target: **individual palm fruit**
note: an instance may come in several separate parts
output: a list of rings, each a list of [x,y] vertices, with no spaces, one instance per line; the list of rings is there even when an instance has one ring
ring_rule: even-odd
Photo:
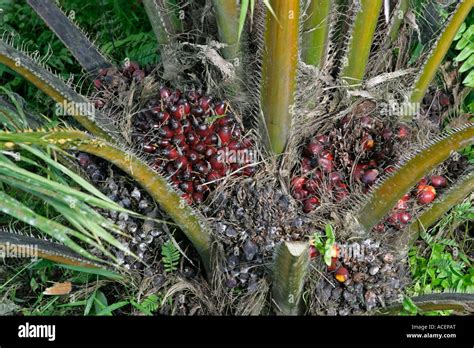
[[[338,282],[342,283],[346,282],[349,278],[349,271],[344,267],[342,266],[338,268],[335,273],[335,277]]]
[[[447,185],[447,180],[443,176],[437,175],[435,175],[430,177],[430,181],[431,185],[437,188],[440,187],[446,187]]]

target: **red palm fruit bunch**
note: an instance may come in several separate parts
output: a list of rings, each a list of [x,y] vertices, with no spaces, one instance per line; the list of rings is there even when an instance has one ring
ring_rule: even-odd
[[[251,141],[243,136],[243,130],[226,102],[220,101],[214,101],[212,97],[204,95],[200,90],[190,90],[186,92],[162,87],[159,91],[159,95],[149,103],[147,109],[139,114],[134,121],[134,140],[141,144],[143,151],[149,155],[154,162],[155,169],[165,172],[176,186],[183,191],[183,197],[190,202],[200,203],[219,180],[227,175],[239,175],[250,176],[254,174],[256,168],[250,164],[254,161]]]
[[[190,203],[201,203],[220,179],[230,174],[248,176],[253,175],[256,169],[252,164],[254,160],[251,140],[244,137],[243,129],[225,101],[216,100],[199,90],[193,89],[183,92],[178,89],[173,89],[162,86],[156,96],[148,101],[146,109],[139,112],[132,122],[133,129],[132,140],[151,160],[155,169],[164,173],[170,177],[171,182],[183,192],[183,197]],[[146,74],[135,62],[129,62],[120,71],[114,68],[101,70],[93,85],[102,93],[114,93],[123,85],[141,82]],[[100,102],[100,96],[95,103]]]
[[[447,179],[443,176],[439,175],[433,175],[428,178],[422,178],[411,192],[406,194],[398,201],[391,214],[386,219],[385,223],[393,227],[398,230],[400,230],[412,221],[412,216],[409,212],[415,209],[415,205],[424,206],[433,202],[439,193],[436,191],[441,191],[447,187],[448,185]],[[373,228],[377,231],[382,232],[386,229],[383,223],[382,223]]]
[[[293,197],[301,202],[305,213],[309,213],[318,207],[322,198],[328,198],[336,203],[344,202],[350,195],[350,184],[354,183],[361,186],[366,193],[382,174],[394,169],[391,165],[397,160],[394,150],[394,144],[406,140],[409,135],[409,129],[403,125],[391,125],[378,120],[372,116],[364,115],[358,117],[351,115],[340,120],[331,131],[325,134],[318,134],[309,139],[303,147],[301,160],[298,174],[291,180],[291,188]]]

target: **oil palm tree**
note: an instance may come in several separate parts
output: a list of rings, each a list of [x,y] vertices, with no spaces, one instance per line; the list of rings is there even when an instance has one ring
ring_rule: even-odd
[[[345,293],[345,306],[352,301],[352,291],[359,283],[364,304],[345,313],[376,312],[392,313],[399,303],[378,303],[375,294],[363,285],[379,277],[386,287],[393,279],[382,272],[399,272],[396,277],[405,278],[402,268],[389,265],[405,263],[407,252],[420,232],[427,229],[474,189],[471,168],[464,168],[454,183],[430,204],[418,204],[412,221],[394,221],[394,207],[426,177],[438,172],[441,165],[474,140],[474,125],[466,123],[442,132],[439,128],[424,131],[427,121],[422,102],[459,28],[472,9],[473,0],[463,0],[449,7],[450,15],[414,68],[407,68],[408,44],[413,32],[404,15],[410,12],[410,1],[399,0],[391,12],[389,6],[393,1],[363,0],[346,2],[327,0],[212,1],[213,12],[209,15],[199,1],[185,8],[179,0],[142,0],[157,39],[162,63],[145,72],[132,62],[116,67],[95,47],[78,27],[50,0],[27,1],[72,53],[97,91],[82,95],[21,49],[14,48],[10,38],[4,37],[0,45],[0,62],[20,74],[68,110],[77,125],[49,129],[18,127],[0,132],[0,148],[6,152],[26,148],[88,153],[111,163],[140,185],[187,238],[199,255],[207,280],[201,286],[214,304],[210,313],[326,313],[324,308],[315,304],[324,294],[324,279],[335,272],[335,286]],[[213,127],[228,115],[251,130],[247,133],[258,159],[247,166],[257,169],[239,177],[240,167],[216,178],[205,201],[200,203],[186,195],[185,189],[163,165],[156,166],[156,157],[147,156],[160,144],[148,144],[149,129],[137,138],[130,138],[142,112],[147,113],[151,107],[162,107],[157,112],[179,113],[179,107],[209,93],[228,102],[212,104],[207,123]],[[83,249],[92,244],[83,236],[94,235],[94,225],[88,232],[73,224],[83,242],[73,244],[51,235],[74,250],[68,251],[58,244],[37,241],[43,258],[100,267],[99,261]],[[423,309],[443,308],[466,309],[474,300],[467,294],[423,295],[413,300]],[[229,295],[222,285],[233,271],[244,273],[253,266],[264,269],[257,276],[259,290]],[[384,260],[360,261],[343,258],[344,245],[365,247],[368,256],[377,253]],[[3,192],[1,211],[29,224],[27,212]],[[377,148],[385,148],[389,143],[394,145],[382,155],[393,160],[358,168],[360,158],[371,159]],[[1,243],[35,244],[30,237],[2,234]],[[241,250],[245,255],[245,266],[233,265],[229,250]],[[196,12],[207,25],[199,32],[188,26]],[[170,94],[176,87],[196,93],[170,101]],[[10,168],[3,174],[6,184],[18,186],[18,179]],[[395,113],[385,108],[388,99],[400,106],[412,106]],[[103,233],[99,237],[118,247],[115,239]],[[153,129],[166,139],[163,122]],[[401,280],[395,295],[402,293],[406,282]],[[102,249],[102,258],[113,264],[113,259]],[[224,135],[219,133],[217,143],[225,147]],[[371,139],[374,128],[384,135]],[[182,116],[191,118],[195,111],[184,111]],[[76,106],[96,105],[94,111]],[[374,262],[384,264],[364,270]],[[212,129],[224,133],[224,125]],[[49,228],[31,224],[44,232]],[[235,242],[237,231],[244,236]],[[125,107],[130,99],[134,108]],[[308,198],[311,188],[317,193]],[[248,231],[257,225],[262,230]],[[114,205],[99,208],[118,209]]]

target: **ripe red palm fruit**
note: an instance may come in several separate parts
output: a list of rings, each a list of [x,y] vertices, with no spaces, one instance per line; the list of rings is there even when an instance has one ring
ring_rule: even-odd
[[[293,192],[293,197],[298,200],[302,200],[309,196],[309,192],[303,189],[295,189]]]
[[[181,196],[189,205],[192,205],[193,204],[193,200],[191,195],[186,193]]]
[[[102,85],[102,81],[99,79],[95,79],[93,82],[95,88],[99,90],[100,89]]]
[[[328,136],[324,135],[316,135],[313,139],[318,142],[324,145],[329,144],[329,140],[330,140]]]
[[[368,151],[373,149],[375,145],[375,142],[370,134],[365,134],[362,138],[361,142],[364,150]]]
[[[321,158],[323,158],[329,160],[331,160],[331,162],[334,158],[332,154],[332,153],[327,150],[322,150],[319,156]]]
[[[445,177],[437,175],[435,175],[430,177],[430,183],[435,187],[446,187],[447,185],[447,181]]]
[[[418,187],[424,186],[428,185],[428,181],[426,177],[424,177],[418,182],[417,186],[418,184]]]
[[[240,127],[234,127],[232,130],[232,137],[233,137],[240,140],[242,133],[242,131]]]
[[[303,175],[309,172],[312,168],[311,164],[311,160],[309,158],[305,157],[303,157],[301,163],[301,174],[303,174]]]
[[[204,201],[204,197],[203,193],[199,192],[194,192],[192,195],[192,197],[195,203],[199,204],[203,202]]]
[[[310,142],[310,143],[306,145],[303,151],[303,153],[307,156],[311,157],[315,157],[319,154],[320,154],[323,149],[323,145],[321,143],[317,142]]]
[[[228,144],[231,138],[231,133],[230,129],[226,126],[221,128],[220,128],[218,132],[218,135],[220,139],[222,144]]]
[[[400,199],[406,202],[409,200],[410,200],[410,194],[408,193],[406,194]]]
[[[190,146],[194,146],[195,145],[199,142],[199,138],[194,131],[189,131],[191,132],[186,133],[185,138],[186,136],[186,141]]]
[[[231,140],[228,144],[227,146],[229,150],[236,150],[240,149],[241,145],[240,143],[234,140]]]
[[[208,136],[211,132],[211,128],[206,124],[204,123],[200,123],[202,124],[199,124],[196,130],[196,132],[199,136],[204,137]]]
[[[165,100],[169,98],[171,94],[171,92],[168,88],[164,87],[161,87],[159,91],[160,98],[163,100]]]
[[[226,103],[222,102],[219,102],[214,108],[214,112],[218,115],[223,115],[225,114],[227,110],[227,106]]]
[[[303,202],[303,211],[306,213],[308,213],[314,210],[319,204],[319,200],[318,198],[313,196],[307,199]]]
[[[196,102],[200,97],[201,96],[199,92],[195,90],[189,90],[187,94],[187,99],[191,102]]]
[[[207,185],[194,182],[194,191],[197,192],[204,193],[208,191],[209,191],[209,187]]]
[[[181,128],[181,123],[180,121],[175,119],[171,119],[169,122],[169,123],[170,130],[171,128],[176,135],[178,129]]]
[[[246,176],[250,176],[254,175],[256,171],[256,167],[254,166],[248,166],[244,168],[242,174]]]
[[[176,170],[172,162],[169,162],[165,167],[165,172],[169,175],[175,174]]]
[[[143,151],[147,153],[155,153],[157,149],[157,147],[153,144],[145,144],[143,147]]]
[[[212,169],[217,170],[221,170],[224,166],[223,160],[222,159],[220,155],[216,154],[209,159],[210,166],[211,164]]]
[[[171,116],[177,120],[181,120],[185,116],[184,111],[184,109],[179,107],[175,105],[172,105],[169,110],[170,110],[170,112]]]
[[[228,115],[221,117],[216,120],[215,122],[216,126],[220,127],[229,126],[230,126],[232,122],[232,118]]]
[[[161,154],[166,157],[166,158],[170,160],[174,160],[178,158],[180,156],[176,148],[165,148],[161,150]]]
[[[417,191],[419,193],[425,191],[429,191],[435,194],[436,194],[436,191],[434,187],[430,185],[422,184],[424,185],[419,185]]]
[[[218,139],[217,135],[213,133],[214,134],[210,134],[205,137],[204,138],[203,140],[204,144],[209,145],[217,144],[218,140]]]
[[[328,266],[327,269],[328,272],[332,272],[332,271],[336,270],[337,266],[337,259],[336,257],[332,257],[331,260],[331,265]]]
[[[362,176],[367,168],[368,168],[368,165],[366,164],[357,164],[354,169],[353,174],[354,180],[359,181],[361,180]]]
[[[204,143],[200,142],[195,145],[194,146],[194,150],[201,154],[204,154],[207,148],[207,147]]]
[[[212,98],[207,96],[204,96],[199,99],[199,106],[205,110],[207,110],[210,106],[210,104],[212,100]]]
[[[204,153],[204,156],[208,158],[210,158],[216,154],[217,153],[217,149],[213,146],[208,146]]]
[[[221,178],[222,176],[216,171],[214,170],[212,171],[207,175],[206,180],[209,182],[217,180]]]
[[[184,134],[175,134],[171,139],[171,143],[177,146],[181,146],[181,145],[185,144],[185,138]]]
[[[361,179],[363,183],[367,185],[371,185],[375,183],[376,180],[379,173],[380,172],[376,169],[369,169],[364,172]]]
[[[203,108],[199,106],[197,106],[192,108],[191,109],[191,114],[197,117],[199,117],[203,116],[205,112]]]
[[[436,195],[433,191],[427,190],[421,190],[423,191],[419,192],[417,197],[418,203],[423,205],[431,203],[434,199],[435,199]]]
[[[335,277],[338,282],[343,283],[349,279],[349,273],[347,269],[344,267],[342,266],[336,270]]]
[[[308,179],[304,184],[303,186],[305,190],[306,190],[312,194],[313,194],[317,193],[319,186],[319,184],[317,180],[313,179]]]
[[[165,126],[158,129],[158,135],[163,138],[168,138],[168,139],[173,137],[174,133],[168,126]]]
[[[181,98],[181,94],[182,94],[180,90],[179,89],[175,89],[177,90],[172,91],[170,96],[169,98],[169,102],[173,104],[176,104],[179,100],[183,100]]]
[[[208,162],[201,160],[194,165],[194,169],[198,172],[204,175],[206,175],[208,174],[210,170],[208,164]]]
[[[186,193],[191,194],[192,194],[194,190],[193,183],[190,181],[184,181],[186,182],[182,182],[178,185],[181,190]]]
[[[307,179],[302,177],[294,177],[291,181],[291,186],[293,190],[297,190],[302,189]]]
[[[397,210],[405,210],[409,207],[408,206],[405,200],[401,199],[400,200],[399,199],[395,208]]]
[[[319,257],[319,251],[317,249],[314,245],[310,245],[310,251],[309,256],[310,254],[310,259],[313,259],[317,257],[318,255]]]
[[[186,167],[188,163],[188,161],[187,157],[183,156],[179,156],[175,161],[175,165],[176,169],[180,170]]]
[[[398,212],[397,214],[396,212],[395,218],[397,221],[403,224],[407,224],[411,220],[412,216],[409,213],[405,212]]]
[[[334,170],[333,160],[321,157],[318,159],[318,163],[320,167],[324,172],[328,173]]]
[[[343,178],[341,174],[338,172],[331,172],[329,175],[329,179],[332,184],[337,185],[342,182]]]
[[[397,132],[397,136],[401,139],[407,138],[409,136],[410,132],[410,131],[407,125],[402,124],[400,125],[399,126]]]
[[[168,121],[170,118],[170,114],[168,112],[164,111],[159,111],[161,112],[156,113],[156,117],[159,122],[162,123],[168,122]]]

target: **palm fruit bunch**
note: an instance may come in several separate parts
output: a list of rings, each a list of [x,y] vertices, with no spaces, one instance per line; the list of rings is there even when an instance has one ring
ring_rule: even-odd
[[[397,301],[402,294],[405,287],[409,282],[409,272],[407,263],[395,259],[394,255],[377,241],[366,239],[359,243],[353,243],[341,246],[334,245],[330,266],[327,266],[327,271],[334,276],[334,282],[329,282],[323,278],[316,284],[315,289],[319,300],[325,306],[318,309],[316,314],[337,315],[361,314],[379,307],[383,307],[387,304]],[[326,304],[331,301],[331,306]]]
[[[357,116],[348,115],[337,122],[334,128],[326,134],[317,134],[309,139],[303,147],[302,156],[297,175],[292,179],[291,186],[292,196],[303,204],[303,212],[308,213],[319,207],[322,197],[338,204],[344,202],[357,185],[365,194],[384,172],[389,172],[394,169],[392,165],[396,162],[396,155],[393,144],[405,141],[409,134],[409,130],[404,124],[392,125],[368,115]]]
[[[218,100],[206,95],[200,89],[192,89],[182,92],[178,89],[172,89],[162,86],[154,97],[150,98],[143,109],[132,119],[132,145],[139,145],[141,151],[146,154],[155,169],[167,175],[173,184],[183,192],[183,197],[190,203],[201,203],[220,179],[228,175],[237,175],[249,176],[254,174],[256,168],[251,165],[254,161],[251,139],[244,137],[243,128],[235,116],[227,102]],[[128,84],[131,80],[142,81],[145,73],[133,62],[121,71],[122,79],[118,80],[117,71],[103,70],[94,83],[98,89],[106,89],[110,86],[115,87],[124,81]]]
[[[387,226],[391,227],[397,230],[401,230],[412,221],[412,213],[432,203],[435,199],[446,191],[448,187],[448,181],[445,175],[432,175],[427,177],[422,178],[412,190],[406,194],[399,200],[389,216],[385,220],[384,222],[379,224],[374,227],[374,231],[379,232],[385,232]],[[450,159],[448,163],[452,164],[458,161]],[[461,162],[464,162],[464,158],[461,158]],[[455,175],[453,172],[451,175]]]
[[[173,91],[165,87],[161,87],[158,98],[150,101],[146,110],[140,113],[134,123],[133,141],[142,143],[142,150],[151,157],[155,169],[168,175],[173,183],[184,193],[183,197],[190,202],[200,203],[205,199],[206,195],[219,179],[231,174],[249,176],[255,172],[255,167],[250,165],[253,161],[252,152],[252,142],[247,138],[243,137],[242,128],[227,103],[222,101],[215,101],[198,90],[190,90],[184,93],[177,89]]]

